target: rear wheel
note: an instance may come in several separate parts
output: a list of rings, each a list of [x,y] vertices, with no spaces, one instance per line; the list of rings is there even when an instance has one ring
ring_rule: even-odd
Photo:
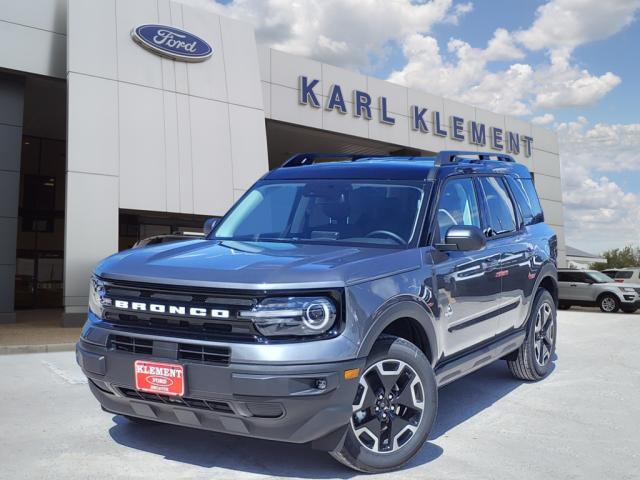
[[[598,301],[598,305],[601,310],[606,313],[614,313],[618,311],[620,307],[620,303],[618,298],[614,295],[610,293],[605,293],[599,297]]]
[[[560,302],[558,306],[558,309],[561,310],[567,310],[571,308],[571,305],[566,303]]]
[[[511,373],[517,378],[530,381],[537,381],[542,379],[550,372],[556,344],[557,320],[555,305],[553,298],[547,290],[541,288],[536,295],[529,319],[526,338],[513,359],[507,361]]]
[[[434,422],[437,409],[437,388],[434,374],[428,359],[415,345],[401,338],[390,336],[385,336],[376,342],[361,376],[352,408],[353,412],[345,440],[340,450],[330,452],[332,456],[345,465],[356,470],[369,473],[378,473],[394,470],[410,460],[419,450],[425,442]]]

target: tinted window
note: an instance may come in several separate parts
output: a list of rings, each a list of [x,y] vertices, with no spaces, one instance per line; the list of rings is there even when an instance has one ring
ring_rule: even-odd
[[[558,272],[558,281],[565,282],[574,282],[579,281],[579,278],[577,272]]]
[[[528,179],[516,178],[508,177],[508,181],[523,218],[524,225],[530,225],[542,222],[544,219],[540,203],[534,186],[532,180]]]
[[[564,282],[576,282],[587,283],[587,275],[583,272],[577,271],[565,272],[558,272],[558,280]]]
[[[632,278],[633,271],[620,271],[616,274],[615,278],[628,279]]]
[[[469,178],[451,180],[446,182],[440,196],[437,214],[437,232],[435,232],[435,238],[438,243],[444,243],[444,238],[449,228],[456,225],[481,226],[477,199],[475,192],[473,180]]]
[[[487,226],[491,229],[491,233],[495,235],[516,230],[516,219],[514,209],[508,192],[502,179],[497,177],[480,177],[480,183],[483,190],[487,208],[488,216]]]

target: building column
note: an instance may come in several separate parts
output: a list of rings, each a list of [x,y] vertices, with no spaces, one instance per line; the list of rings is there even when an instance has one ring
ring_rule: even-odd
[[[16,248],[20,176],[20,167],[22,136],[24,96],[24,85],[22,79],[5,76],[0,76],[0,323],[15,322],[14,301],[15,276],[16,272]]]
[[[63,318],[63,326],[78,326],[83,324],[86,319],[88,308],[88,293],[90,276],[97,263],[104,258],[118,251],[118,234],[119,230],[118,213],[118,178],[114,176],[91,174],[76,172],[67,172],[67,183],[65,221],[64,294],[65,314]]]

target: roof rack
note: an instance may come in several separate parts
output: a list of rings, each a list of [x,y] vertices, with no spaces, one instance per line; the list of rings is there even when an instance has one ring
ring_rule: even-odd
[[[300,153],[290,157],[280,166],[283,168],[310,165],[314,163],[316,159],[329,158],[335,158],[337,159],[342,158],[354,161],[364,158],[382,158],[390,156],[388,155],[356,154],[336,153]]]
[[[470,160],[471,161],[495,160],[507,162],[515,163],[514,158],[509,155],[505,154],[490,152],[457,151],[451,150],[453,151],[442,151],[437,154],[435,165],[439,166],[452,163],[457,163],[461,160],[469,160],[461,157],[468,157],[470,156],[477,157],[477,160]]]
[[[437,154],[435,158],[435,167],[453,163],[457,163],[463,160],[473,162],[477,162],[485,160],[495,160],[514,163],[516,162],[510,155],[490,152],[459,151],[452,150],[448,151],[442,151]],[[282,168],[311,165],[318,159],[329,158],[334,159],[347,159],[351,161],[355,161],[365,158],[398,158],[397,155],[354,154],[342,153],[317,153],[309,152],[307,153],[300,153],[292,156],[283,163],[281,167]],[[412,156],[406,158],[413,160],[424,158]],[[471,156],[477,158],[473,160],[464,157],[469,157]],[[423,157],[426,158],[434,158],[432,157]]]

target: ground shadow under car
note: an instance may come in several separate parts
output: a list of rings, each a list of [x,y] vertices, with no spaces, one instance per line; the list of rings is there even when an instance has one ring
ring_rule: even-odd
[[[238,436],[234,436],[170,425],[153,423],[143,424],[132,423],[121,416],[113,416],[114,425],[109,431],[112,438],[121,445],[162,456],[169,460],[206,468],[215,467],[250,473],[268,474],[281,477],[324,478],[337,478],[348,479],[358,474],[338,464],[324,452],[312,450],[309,445],[289,444]],[[481,412],[520,386],[522,382],[511,377],[504,361],[498,361],[440,389],[438,415],[428,441],[406,468],[410,468],[429,463],[443,454],[442,448],[432,442],[451,429]]]

